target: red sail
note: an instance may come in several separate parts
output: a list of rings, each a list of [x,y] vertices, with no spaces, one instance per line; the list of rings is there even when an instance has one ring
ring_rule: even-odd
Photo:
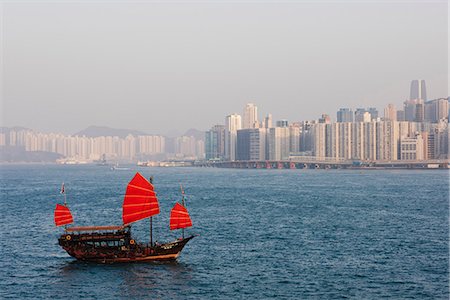
[[[159,207],[158,200],[154,191],[153,185],[143,177],[140,173],[136,173],[133,179],[128,184],[123,204],[123,212],[122,216],[124,225],[158,214],[160,213]]]
[[[54,213],[54,218],[55,224],[56,226],[60,226],[69,224],[73,223],[73,218],[71,213],[68,207],[64,206],[65,205],[56,204],[56,207]]]
[[[192,222],[188,212],[186,208],[182,205],[180,203],[176,203],[174,207],[172,208],[170,216],[170,230],[180,229],[190,227],[192,226]]]

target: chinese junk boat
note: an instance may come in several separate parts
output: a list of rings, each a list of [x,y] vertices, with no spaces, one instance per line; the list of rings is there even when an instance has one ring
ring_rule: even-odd
[[[195,236],[184,237],[184,228],[191,227],[192,222],[184,203],[184,193],[182,189],[182,204],[177,202],[170,213],[170,230],[182,229],[182,237],[172,242],[161,244],[153,242],[152,233],[152,217],[160,212],[158,200],[152,184],[139,173],[137,173],[127,186],[126,193],[124,198],[122,215],[123,225],[119,226],[66,227],[73,222],[73,218],[64,198],[64,205],[57,204],[55,209],[54,216],[56,226],[65,226],[64,233],[58,239],[59,245],[70,255],[80,260],[105,263],[122,262],[164,261],[177,259],[186,243]],[[131,223],[150,217],[150,243],[137,243],[131,236]],[[65,198],[64,184],[61,190]]]

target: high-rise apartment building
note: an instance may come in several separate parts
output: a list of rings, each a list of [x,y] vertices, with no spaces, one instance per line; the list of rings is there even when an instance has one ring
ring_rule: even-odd
[[[221,160],[225,158],[225,125],[214,125],[210,130],[205,132],[205,158],[208,160]]]
[[[327,114],[322,114],[321,118],[319,118],[318,123],[330,124],[331,123],[331,119],[329,115]]]
[[[357,108],[355,111],[354,122],[364,122],[365,116],[365,112],[366,114],[367,110],[363,108]]]
[[[449,113],[449,103],[447,99],[443,98],[439,99],[437,99],[428,101],[424,103],[424,115],[425,121],[431,122],[433,123],[437,123],[441,120],[447,119],[448,121]]]
[[[384,120],[389,121],[396,121],[397,119],[397,111],[394,105],[392,104],[388,104],[388,105],[384,110]]]
[[[292,153],[296,153],[300,152],[300,135],[301,129],[299,124],[294,123],[289,126],[289,135],[290,143],[289,141],[290,147],[289,152]]]
[[[237,143],[236,160],[245,161],[260,161],[266,159],[266,128],[255,128],[253,129],[242,129],[237,131]]]
[[[272,128],[273,126],[273,121],[272,114],[269,114],[265,117],[264,122],[264,123],[262,127],[265,128]]]
[[[411,82],[410,93],[410,100],[414,100],[419,99],[426,101],[427,99],[426,91],[426,87],[425,80],[414,80]]]
[[[370,113],[371,119],[372,120],[377,120],[379,116],[378,110],[377,109],[372,107],[373,108],[368,108],[368,110],[366,110]]]
[[[237,114],[230,114],[225,119],[225,139],[224,137],[225,145],[225,159],[231,161],[236,160],[237,134],[238,130],[242,129],[242,123],[241,116]]]
[[[400,139],[400,159],[403,160],[423,160],[424,158],[424,145],[423,147],[424,142],[421,134],[417,134],[413,137],[407,137]]]
[[[347,108],[341,108],[337,113],[337,122],[353,122],[353,112],[351,109]]]
[[[256,105],[252,103],[248,103],[245,107],[244,109],[243,118],[242,128],[245,129],[253,128],[257,128],[259,127],[257,106]]]
[[[289,158],[290,150],[290,127],[276,127],[274,128],[267,129],[267,135],[266,140],[267,146],[266,153],[267,159],[272,160],[285,160]]]
[[[313,130],[314,140],[312,152],[313,156],[314,156],[318,159],[322,159],[326,157],[326,125],[328,124],[322,123],[316,123],[312,128]]]
[[[276,127],[288,127],[289,125],[288,120],[282,119],[284,120],[278,120],[276,123]]]
[[[421,99],[415,99],[411,100],[408,100],[404,102],[404,108],[405,116],[404,120],[407,121],[413,122],[417,121],[417,118],[422,118],[424,114],[424,106],[423,108],[424,101]],[[417,112],[418,107],[419,108],[419,112]]]

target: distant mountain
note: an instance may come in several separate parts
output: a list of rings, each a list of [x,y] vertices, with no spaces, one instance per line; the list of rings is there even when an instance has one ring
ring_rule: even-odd
[[[198,140],[203,140],[205,137],[205,133],[206,132],[191,128],[185,132],[184,136],[193,136]]]
[[[102,126],[89,126],[89,127],[76,133],[75,134],[75,135],[82,136],[84,135],[88,137],[110,136],[117,136],[121,138],[124,138],[128,135],[138,136],[139,135],[148,135],[148,133],[143,132],[135,130],[125,129],[118,129]]]

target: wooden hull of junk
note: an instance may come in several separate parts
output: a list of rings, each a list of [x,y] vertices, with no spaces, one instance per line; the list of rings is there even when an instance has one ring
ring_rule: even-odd
[[[152,247],[149,244],[137,243],[132,239],[130,230],[124,230],[120,230],[108,232],[99,232],[77,233],[74,229],[60,236],[58,240],[60,246],[71,256],[79,260],[103,263],[138,262],[165,261],[175,261],[184,247],[194,236],[178,239],[172,242],[161,244],[155,243]]]

